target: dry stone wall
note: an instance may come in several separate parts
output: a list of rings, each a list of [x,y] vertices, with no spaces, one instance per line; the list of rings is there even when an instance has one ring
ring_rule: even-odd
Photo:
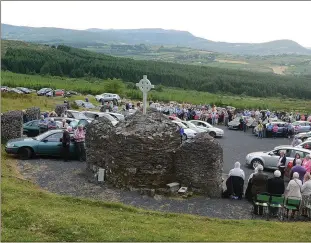
[[[101,118],[92,122],[88,127],[86,134],[86,146],[87,162],[88,168],[102,168],[106,170],[105,181],[119,188],[127,188],[132,190],[134,188],[142,188],[151,191],[158,192],[166,188],[166,184],[174,182],[178,182],[182,186],[190,187],[192,191],[207,195],[211,197],[221,197],[221,190],[223,159],[223,152],[220,144],[206,133],[197,135],[195,139],[187,141],[181,145],[179,133],[175,124],[161,113],[156,111],[149,110],[145,116],[139,111],[120,122],[115,128],[107,118]]]
[[[2,142],[4,142],[10,139],[18,138],[22,137],[23,131],[23,115],[22,111],[8,111],[10,112],[3,113],[1,116],[1,138]]]
[[[40,108],[38,107],[33,107],[26,109],[26,116],[28,121],[36,120],[40,119]]]
[[[221,197],[221,193],[223,160],[223,152],[222,148],[216,139],[213,138],[206,133],[200,133],[193,140],[188,140],[177,149],[175,157],[176,177],[177,181],[181,183],[182,186],[190,187],[192,191],[207,195],[211,197]]]
[[[58,114],[56,115],[60,117],[63,113],[64,114],[67,109],[67,104],[62,104],[60,105],[56,105],[55,109],[55,113]]]
[[[92,122],[87,129],[86,136],[87,163],[106,169],[106,180],[117,187],[156,188],[163,187],[174,180],[175,171],[173,159],[175,150],[180,144],[180,138],[176,126],[159,112],[150,112],[145,115],[138,111],[132,116],[119,124],[114,128],[109,121],[103,118],[99,120]]]

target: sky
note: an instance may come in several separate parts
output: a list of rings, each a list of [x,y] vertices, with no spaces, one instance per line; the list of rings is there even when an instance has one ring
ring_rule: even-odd
[[[215,41],[251,43],[258,43],[282,39],[291,39],[306,47],[311,47],[311,1],[260,1],[248,2],[242,1],[238,2],[228,1],[148,1],[48,1],[1,1],[1,23],[23,26],[40,27],[54,27],[83,30],[88,28],[115,29],[160,28],[188,31],[196,36]]]

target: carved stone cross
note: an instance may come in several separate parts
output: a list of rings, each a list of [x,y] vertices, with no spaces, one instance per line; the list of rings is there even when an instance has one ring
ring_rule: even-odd
[[[146,114],[147,102],[147,93],[152,89],[150,88],[154,88],[154,84],[153,86],[150,81],[147,79],[147,75],[143,75],[143,79],[141,79],[139,83],[136,83],[136,86],[142,91],[143,95],[143,114]]]

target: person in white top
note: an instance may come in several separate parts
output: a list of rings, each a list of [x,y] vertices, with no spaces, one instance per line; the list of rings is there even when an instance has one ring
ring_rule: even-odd
[[[235,162],[235,168],[230,170],[229,173],[229,177],[232,176],[236,176],[241,177],[244,181],[245,179],[245,174],[243,170],[241,169],[240,168],[240,162]]]
[[[302,197],[301,208],[301,215],[307,215],[307,209],[306,207],[308,203],[311,203],[311,178],[310,173],[306,173],[304,179],[304,183],[301,188]]]
[[[299,174],[296,172],[294,173],[293,174],[293,179],[289,182],[287,187],[286,190],[286,201],[288,198],[293,199],[301,200],[302,197],[301,192],[302,182],[299,178]],[[295,211],[292,211],[291,217],[293,218],[295,214]]]

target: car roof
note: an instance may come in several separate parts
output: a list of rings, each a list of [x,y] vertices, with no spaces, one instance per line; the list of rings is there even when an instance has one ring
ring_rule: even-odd
[[[292,149],[295,148],[293,149],[298,150],[302,152],[311,153],[311,151],[307,149],[296,147],[294,147],[289,145],[287,146],[282,146],[277,149]]]

